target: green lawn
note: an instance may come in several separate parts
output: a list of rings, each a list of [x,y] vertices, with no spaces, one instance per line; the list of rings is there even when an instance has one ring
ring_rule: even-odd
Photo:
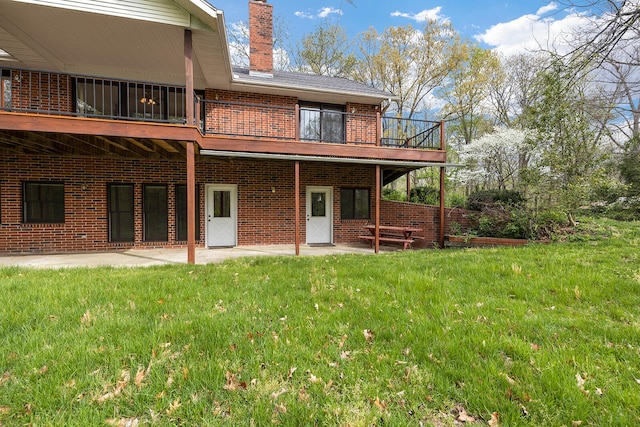
[[[0,268],[0,425],[232,425],[449,426],[465,420],[471,425],[534,426],[640,425],[640,223],[592,222],[597,235],[579,242],[496,249],[406,251],[380,255],[353,255],[316,258],[287,257],[242,259],[208,266],[172,266],[132,269],[109,268],[52,270]]]

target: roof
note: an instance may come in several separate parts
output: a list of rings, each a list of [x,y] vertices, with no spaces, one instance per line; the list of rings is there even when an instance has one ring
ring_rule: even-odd
[[[285,71],[274,71],[272,77],[250,75],[248,68],[233,67],[233,86],[243,86],[248,90],[267,93],[290,94],[295,97],[304,94],[305,100],[344,103],[346,97],[352,102],[375,103],[390,99],[396,99],[395,95],[355,81],[344,78]]]

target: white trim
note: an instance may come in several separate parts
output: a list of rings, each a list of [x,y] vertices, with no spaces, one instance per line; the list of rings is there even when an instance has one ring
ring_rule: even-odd
[[[202,155],[220,157],[233,157],[259,159],[301,161],[339,163],[363,164],[370,165],[390,166],[411,167],[419,168],[426,167],[464,167],[463,164],[432,162],[424,162],[392,160],[343,157],[331,157],[313,156],[297,155],[277,154],[263,153],[241,152],[228,151],[206,150],[201,150],[198,152]]]

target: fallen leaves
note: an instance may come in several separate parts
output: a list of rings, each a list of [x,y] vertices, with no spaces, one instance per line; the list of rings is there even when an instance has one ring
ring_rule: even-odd
[[[369,342],[373,341],[375,337],[375,335],[371,329],[366,329],[364,330],[363,331],[363,335],[366,341]]]
[[[226,379],[226,383],[223,387],[223,389],[234,392],[240,390],[246,390],[247,386],[246,382],[241,381],[237,378],[235,374],[234,374],[229,371],[227,371],[225,375]]]
[[[137,427],[139,424],[139,419],[137,418],[123,418],[119,419],[108,419],[106,420],[106,424],[107,424],[114,427]]]
[[[130,374],[129,370],[123,370],[121,373],[121,378],[112,389],[112,390],[104,394],[95,400],[99,403],[103,403],[107,401],[112,399],[117,396],[120,395],[127,385],[130,379]]]
[[[476,420],[476,418],[467,413],[465,408],[460,405],[458,405],[452,409],[451,413],[455,416],[455,420],[462,423],[474,423]]]

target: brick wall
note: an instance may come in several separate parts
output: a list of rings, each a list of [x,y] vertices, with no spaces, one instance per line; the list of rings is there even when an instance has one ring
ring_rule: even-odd
[[[186,180],[185,162],[162,160],[136,160],[76,157],[46,157],[0,154],[0,228],[0,253],[44,253],[155,247],[185,247],[185,242],[175,241],[175,184],[184,184]],[[295,235],[294,163],[287,161],[260,161],[201,157],[196,161],[196,182],[199,193],[200,235],[199,246],[204,246],[206,220],[205,216],[206,184],[236,184],[238,189],[238,245],[293,244]],[[333,186],[334,243],[357,242],[357,237],[368,220],[340,220],[340,187],[370,188],[372,214],[375,183],[375,167],[367,166],[302,162],[300,169],[300,198],[301,242],[305,243],[306,186]],[[61,224],[28,224],[22,222],[22,181],[46,181],[65,182],[65,222]],[[135,241],[131,243],[108,243],[107,186],[111,183],[134,183],[135,205]],[[150,183],[167,185],[169,204],[169,240],[165,242],[144,242],[142,234],[142,186]]]
[[[29,71],[14,70],[12,73],[12,108],[19,109],[26,109],[42,111],[65,112],[72,112],[73,110],[71,78],[67,75]]]
[[[292,97],[207,89],[205,93],[205,99],[220,101],[220,103],[212,102],[206,104],[206,131],[218,134],[241,135],[254,135],[275,138],[281,138],[294,139],[296,135],[296,126],[295,107],[297,99]]]
[[[439,226],[440,222],[439,213],[439,207],[406,202],[389,201],[383,200],[381,203],[381,225],[408,226],[420,228],[424,231],[416,234],[424,237],[424,240],[416,242],[413,246],[417,248],[424,247],[431,247],[439,241]],[[451,226],[452,223],[458,223],[463,229],[468,226],[467,211],[457,208],[445,208],[445,234],[450,234]]]
[[[375,144],[377,135],[377,114],[378,110],[377,106],[371,105],[347,103],[346,108],[347,113],[354,113],[346,115],[346,142]]]

